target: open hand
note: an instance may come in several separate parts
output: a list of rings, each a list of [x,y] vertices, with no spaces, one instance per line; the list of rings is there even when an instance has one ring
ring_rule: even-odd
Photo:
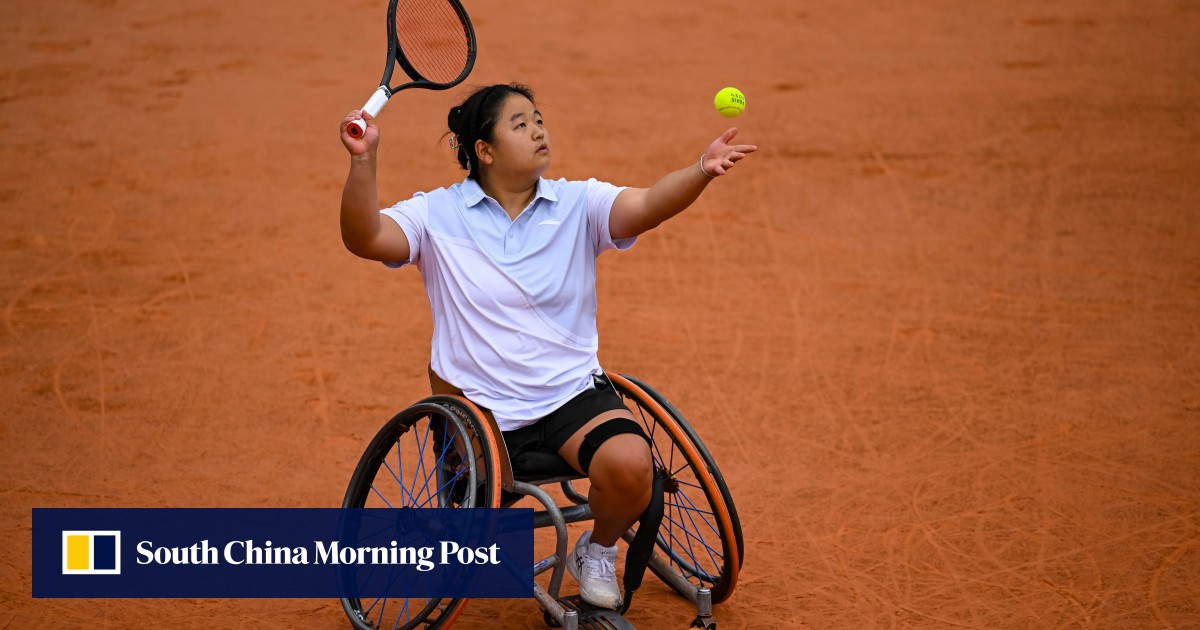
[[[701,166],[705,173],[713,177],[724,175],[739,161],[758,149],[756,145],[730,145],[729,142],[735,137],[738,132],[737,128],[731,128],[720,137],[711,143],[702,157]]]

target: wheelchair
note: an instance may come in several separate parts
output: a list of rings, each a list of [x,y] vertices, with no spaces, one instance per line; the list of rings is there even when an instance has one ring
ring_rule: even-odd
[[[633,628],[621,615],[631,604],[629,567],[635,548],[628,550],[625,607],[620,611],[597,610],[575,596],[559,598],[569,547],[567,524],[592,519],[586,497],[572,483],[585,478],[556,454],[526,453],[511,462],[495,420],[430,372],[434,394],[399,412],[382,427],[363,453],[347,489],[342,508],[446,508],[507,507],[528,496],[542,505],[534,514],[535,528],[554,527],[554,552],[534,564],[533,576],[551,571],[547,588],[535,583],[532,589],[548,625],[569,630],[580,628]],[[643,536],[638,556],[643,558],[634,590],[646,566],[667,585],[696,605],[697,615],[691,626],[715,630],[712,606],[731,597],[743,559],[743,539],[737,512],[725,482],[710,453],[679,411],[659,393],[634,377],[609,373],[607,377],[651,440],[656,494],[661,487],[661,522],[653,536]],[[340,601],[354,628],[364,630],[385,628],[430,630],[450,627],[465,607],[465,598],[345,597]],[[543,487],[558,484],[570,505],[559,506]],[[638,528],[647,527],[646,516],[622,537],[628,543],[635,541]]]

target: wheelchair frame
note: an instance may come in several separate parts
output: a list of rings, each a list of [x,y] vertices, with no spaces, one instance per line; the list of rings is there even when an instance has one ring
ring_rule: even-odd
[[[404,409],[383,426],[366,449],[352,477],[342,507],[366,507],[372,502],[384,507],[506,507],[528,495],[544,508],[535,512],[535,528],[554,527],[555,551],[534,564],[534,576],[551,570],[548,586],[532,585],[548,625],[574,630],[590,609],[576,597],[559,598],[566,561],[569,555],[567,524],[592,519],[588,498],[574,488],[573,482],[584,477],[557,455],[534,453],[511,462],[495,420],[430,371],[434,395]],[[655,468],[666,473],[666,512],[648,568],[669,586],[698,606],[694,627],[715,628],[711,606],[727,599],[735,588],[744,548],[739,520],[727,486],[711,455],[682,415],[659,393],[633,377],[608,373],[609,380],[651,438]],[[366,604],[357,598],[342,598],[343,607],[355,628],[448,628],[459,615],[466,600],[461,598],[428,600],[412,614],[405,598],[394,623],[384,624],[387,597]],[[399,469],[405,448],[420,458],[433,457],[437,475],[431,487],[403,488],[404,482],[388,462],[395,457]],[[541,486],[557,483],[571,505],[559,506]],[[634,528],[622,535],[627,543],[634,538]],[[377,472],[389,472],[376,484]],[[391,492],[398,483],[401,490],[398,497]]]

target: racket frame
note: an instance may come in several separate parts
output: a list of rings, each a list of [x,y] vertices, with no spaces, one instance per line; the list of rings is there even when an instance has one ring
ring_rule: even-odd
[[[475,62],[477,50],[477,41],[473,26],[465,9],[459,0],[445,0],[457,14],[468,43],[467,59],[463,69],[455,79],[447,83],[430,81],[420,74],[405,55],[396,30],[396,16],[399,0],[390,0],[387,15],[387,27],[388,47],[384,73],[379,86],[361,109],[374,117],[380,112],[391,96],[404,89],[415,88],[435,90],[446,90],[459,84],[470,74]],[[353,138],[361,138],[365,133],[366,123],[360,118],[349,123],[347,130]],[[390,85],[396,64],[401,66],[410,81],[394,87]]]

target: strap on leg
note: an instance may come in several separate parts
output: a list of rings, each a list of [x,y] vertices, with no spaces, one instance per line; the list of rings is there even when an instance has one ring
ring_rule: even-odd
[[[650,502],[640,518],[639,527],[627,551],[624,575],[625,592],[623,605],[619,612],[623,614],[629,609],[634,593],[640,586],[653,551],[664,514],[664,484],[667,474],[661,470],[656,470],[653,478]]]
[[[579,448],[577,455],[580,467],[584,474],[589,474],[591,461],[599,447],[610,438],[620,434],[627,433],[639,435],[649,443],[651,442],[639,423],[629,418],[617,417],[603,422],[588,432]]]

